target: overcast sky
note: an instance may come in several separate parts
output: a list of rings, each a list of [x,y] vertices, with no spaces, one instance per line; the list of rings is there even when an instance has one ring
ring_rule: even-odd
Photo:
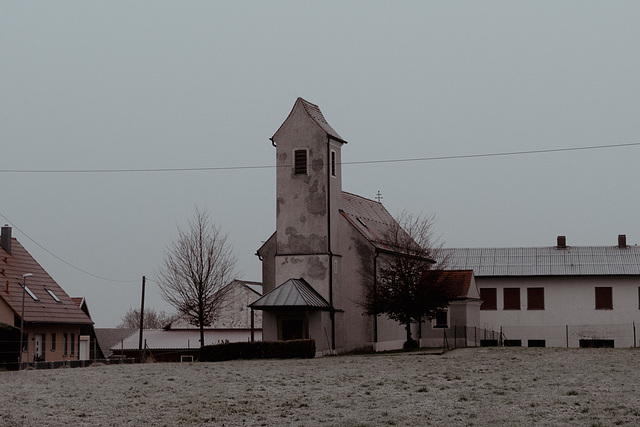
[[[640,143],[640,1],[432,2],[353,2],[65,1],[0,1],[0,214],[14,226],[13,234],[71,296],[85,296],[97,327],[115,326],[130,307],[139,307],[142,275],[154,280],[167,245],[193,215],[196,206],[206,209],[217,224],[227,231],[237,254],[241,279],[261,281],[261,270],[255,251],[275,230],[275,151],[269,140],[287,116],[298,96],[318,105],[333,128],[349,143],[342,150],[344,162],[419,159]],[[566,235],[568,245],[614,245],[621,233],[631,245],[640,241],[640,200],[638,196],[640,145],[505,156],[344,165],[342,189],[372,199],[380,190],[385,206],[393,215],[402,210],[436,216],[436,229],[448,247],[552,246],[558,235]],[[154,281],[148,281],[146,307],[169,311]],[[147,172],[152,169],[249,167],[263,167],[197,171]],[[137,170],[129,172],[68,172],[80,170]]]

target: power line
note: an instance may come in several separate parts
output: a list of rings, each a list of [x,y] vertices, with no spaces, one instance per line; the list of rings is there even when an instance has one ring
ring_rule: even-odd
[[[430,161],[493,157],[526,155],[602,149],[618,148],[640,146],[640,142],[629,143],[576,147],[517,151],[461,155],[457,155],[411,158],[356,161],[342,162],[342,165],[377,164],[384,163],[418,162]],[[15,169],[0,169],[0,173],[35,173],[50,174],[59,173],[72,174],[95,173],[154,173],[177,172],[219,171],[234,170],[267,169],[277,168],[279,166],[269,165],[255,165],[253,166],[238,166],[171,168],[151,168],[113,169],[69,169],[63,170],[45,169],[37,170]],[[284,167],[289,167],[292,165],[288,165]]]
[[[95,278],[107,281],[121,283],[129,283],[138,282],[138,279],[134,280],[119,280],[102,277],[89,272],[74,265],[61,258],[43,246],[28,235],[22,230],[13,223],[5,216],[1,212],[0,215],[9,224],[14,228],[22,233],[22,234],[39,247],[58,260],[62,262],[68,266],[76,270]]]
[[[636,142],[634,143],[630,143],[592,146],[578,147],[562,148],[518,151],[479,154],[442,156],[404,159],[364,161],[343,162],[343,164],[365,164],[382,163],[401,162],[424,161],[447,160],[490,157],[508,156],[537,154],[575,151],[601,149],[640,146],[640,142]]]

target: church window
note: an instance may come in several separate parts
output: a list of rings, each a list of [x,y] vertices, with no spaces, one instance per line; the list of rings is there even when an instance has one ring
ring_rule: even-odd
[[[301,149],[303,150],[295,150],[294,156],[295,160],[294,173],[296,175],[300,174],[307,175],[307,150]]]
[[[331,151],[331,174],[334,178],[336,175],[336,153],[335,151]]]

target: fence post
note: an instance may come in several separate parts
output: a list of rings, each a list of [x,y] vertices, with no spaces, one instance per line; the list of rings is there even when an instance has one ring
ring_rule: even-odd
[[[477,342],[477,327],[474,327],[474,347],[477,347],[478,343]]]
[[[633,321],[633,330],[634,344],[634,348],[636,348],[636,332],[635,321]]]
[[[454,325],[454,348],[457,348],[457,325]]]

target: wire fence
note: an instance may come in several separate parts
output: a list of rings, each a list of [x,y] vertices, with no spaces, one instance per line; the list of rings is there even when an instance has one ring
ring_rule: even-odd
[[[636,324],[632,322],[627,324],[585,325],[526,326],[502,326],[492,329],[454,325],[442,329],[440,336],[440,345],[434,345],[437,340],[433,336],[426,339],[432,346],[440,346],[445,349],[480,346],[509,346],[542,347],[591,348],[599,347],[618,348],[635,348],[640,346]]]

